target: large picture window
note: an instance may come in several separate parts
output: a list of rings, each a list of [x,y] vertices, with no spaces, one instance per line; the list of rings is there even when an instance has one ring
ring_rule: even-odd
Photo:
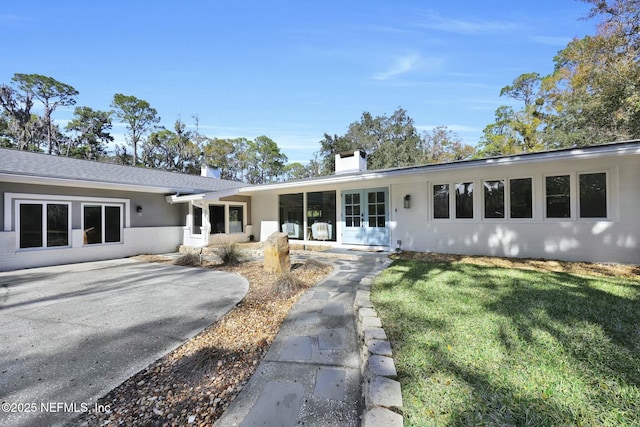
[[[533,218],[532,180],[531,178],[520,178],[509,180],[510,208],[510,218],[518,219]]]
[[[285,194],[279,196],[279,207],[281,231],[287,234],[292,239],[303,239],[303,193],[297,193],[295,194]]]
[[[581,218],[607,218],[607,190],[606,173],[579,174],[579,192],[580,196],[579,205]]]
[[[484,181],[484,212],[485,218],[505,218],[505,196],[504,181],[500,180],[493,181]]]
[[[570,187],[570,175],[560,175],[558,176],[550,176],[546,177],[546,218],[571,218]]]
[[[433,197],[434,219],[448,219],[450,216],[450,195],[449,184],[440,184],[436,185],[433,185]]]
[[[473,196],[474,186],[473,182],[466,182],[462,183],[455,183],[456,199],[456,218],[461,219],[468,219],[473,218]]]
[[[326,192],[311,192],[307,193],[307,238],[311,240],[336,241],[336,191],[328,191]]]
[[[89,244],[118,243],[122,241],[122,207],[114,205],[87,205],[83,205],[83,220],[84,244]]]
[[[54,247],[64,247],[69,246],[70,209],[67,203],[30,203],[19,203],[19,247],[23,249],[29,248]]]

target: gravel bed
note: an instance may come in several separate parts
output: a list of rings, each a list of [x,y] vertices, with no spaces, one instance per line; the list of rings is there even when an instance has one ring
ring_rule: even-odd
[[[286,289],[294,289],[289,295],[275,291],[282,279],[264,271],[262,262],[248,262],[233,266],[224,266],[206,262],[204,267],[236,273],[246,277],[250,283],[250,289],[246,297],[238,306],[201,333],[172,352],[145,368],[100,399],[97,403],[109,406],[110,411],[105,413],[88,413],[74,421],[72,425],[100,426],[210,426],[225,410],[246,384],[268,350],[289,310],[305,290],[319,281],[331,271],[331,267],[314,261],[309,261],[303,264],[295,264],[286,279],[287,283]],[[156,256],[145,256],[138,259],[156,262],[177,262]]]

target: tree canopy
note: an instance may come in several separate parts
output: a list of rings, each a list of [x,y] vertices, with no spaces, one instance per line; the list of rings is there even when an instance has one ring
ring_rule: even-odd
[[[199,134],[199,116],[194,116],[195,126],[188,126],[179,117],[170,130],[160,126],[160,116],[148,101],[116,92],[111,101],[111,111],[95,110],[87,106],[75,107],[73,118],[61,130],[52,119],[59,106],[74,106],[79,92],[72,86],[45,75],[16,73],[9,84],[0,84],[0,146],[89,159],[99,159],[145,167],[197,174],[203,165],[218,169],[221,178],[259,184],[289,179],[300,179],[333,173],[335,154],[364,149],[369,169],[380,169],[463,160],[474,157],[496,156],[640,138],[640,7],[637,0],[581,0],[591,6],[587,19],[597,19],[595,34],[573,40],[553,58],[553,73],[544,76],[534,71],[518,75],[498,93],[509,102],[496,108],[493,122],[487,124],[476,148],[468,145],[451,129],[442,125],[420,133],[407,111],[399,107],[391,114],[374,115],[365,110],[357,121],[351,122],[343,135],[325,133],[319,143],[319,149],[307,163],[290,163],[276,142],[264,134],[254,139],[209,137]],[[114,119],[127,126],[126,144],[115,143],[111,131]]]

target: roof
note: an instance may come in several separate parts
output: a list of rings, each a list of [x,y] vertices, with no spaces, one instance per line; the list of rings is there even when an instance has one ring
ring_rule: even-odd
[[[240,193],[250,193],[288,188],[296,188],[314,185],[333,184],[391,177],[395,176],[438,171],[443,170],[473,168],[507,164],[520,164],[571,158],[586,158],[607,155],[617,155],[640,154],[640,140],[631,140],[588,146],[566,148],[539,152],[525,153],[490,158],[463,160],[450,162],[374,170],[344,173],[278,183],[253,186],[241,189]]]
[[[225,191],[245,186],[244,183],[186,174],[86,160],[44,154],[40,153],[0,148],[0,181],[93,188],[101,188],[158,193],[199,193]]]

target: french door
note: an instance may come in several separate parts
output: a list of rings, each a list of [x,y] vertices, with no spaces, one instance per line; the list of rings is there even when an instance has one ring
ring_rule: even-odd
[[[342,242],[346,244],[385,246],[389,246],[389,231],[388,224],[389,214],[388,189],[384,188],[372,189],[348,190],[342,191]]]

